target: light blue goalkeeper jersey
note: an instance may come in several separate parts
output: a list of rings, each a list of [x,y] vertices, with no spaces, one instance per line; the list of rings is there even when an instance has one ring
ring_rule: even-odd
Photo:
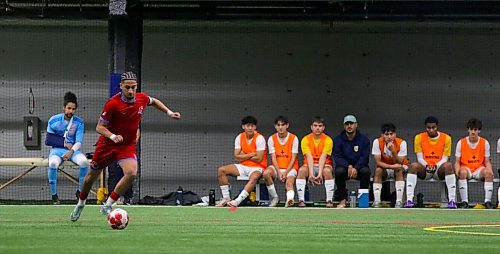
[[[84,128],[84,120],[74,114],[72,124],[68,132],[66,139],[66,143],[74,145],[79,143],[79,146],[83,144]],[[47,132],[59,135],[63,137],[68,127],[69,121],[64,120],[64,112],[53,116],[49,119],[47,127]]]

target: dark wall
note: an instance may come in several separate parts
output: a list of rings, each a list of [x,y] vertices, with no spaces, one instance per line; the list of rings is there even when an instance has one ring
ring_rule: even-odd
[[[415,159],[413,152],[413,136],[424,129],[423,120],[429,115],[436,115],[440,121],[439,128],[453,136],[453,153],[457,140],[466,134],[465,122],[472,116],[483,120],[483,135],[491,142],[493,165],[497,167],[496,141],[500,134],[495,111],[500,93],[498,65],[500,30],[494,23],[362,22],[348,23],[232,21],[209,22],[199,21],[145,21],[142,81],[142,91],[165,102],[171,108],[184,114],[182,121],[174,121],[152,107],[148,109],[142,124],[141,196],[162,194],[175,190],[179,185],[204,195],[212,188],[217,188],[216,171],[218,166],[233,162],[234,137],[241,131],[240,122],[245,115],[255,115],[259,121],[259,129],[266,137],[273,132],[273,118],[280,114],[289,116],[292,131],[301,137],[309,132],[310,119],[318,114],[326,119],[328,135],[337,135],[342,129],[342,117],[350,112],[358,117],[359,129],[372,139],[378,136],[380,124],[393,121],[398,128],[398,135],[408,140],[411,160]],[[22,133],[19,128],[23,115],[27,114],[27,99],[30,86],[36,91],[37,105],[35,113],[44,121],[62,109],[62,95],[69,89],[79,96],[80,107],[78,113],[87,121],[85,151],[91,151],[97,136],[94,129],[99,114],[108,96],[107,62],[108,58],[106,21],[73,22],[49,21],[13,24],[2,20],[0,34],[0,76],[3,92],[0,96],[0,157],[47,157],[48,149],[27,152],[22,145]],[[45,169],[39,169],[25,190],[30,193],[47,187]],[[11,194],[0,190],[0,198]]]

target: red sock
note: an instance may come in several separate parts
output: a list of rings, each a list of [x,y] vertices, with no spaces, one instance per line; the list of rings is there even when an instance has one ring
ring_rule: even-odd
[[[80,199],[82,200],[86,200],[88,196],[88,193],[86,193],[80,192]]]
[[[119,199],[120,195],[113,191],[110,195],[109,197],[113,200],[115,201]]]

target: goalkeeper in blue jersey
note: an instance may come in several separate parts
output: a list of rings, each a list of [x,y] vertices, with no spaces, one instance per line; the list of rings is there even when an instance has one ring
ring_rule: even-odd
[[[60,203],[57,193],[57,171],[60,164],[64,161],[70,160],[79,166],[79,180],[78,189],[75,196],[79,197],[81,186],[89,168],[89,163],[86,157],[80,150],[83,143],[84,131],[84,120],[74,114],[78,106],[76,95],[68,91],[64,96],[63,113],[58,114],[51,117],[48,122],[47,129],[46,145],[51,146],[49,157],[49,162],[48,177],[53,204],[60,204]]]

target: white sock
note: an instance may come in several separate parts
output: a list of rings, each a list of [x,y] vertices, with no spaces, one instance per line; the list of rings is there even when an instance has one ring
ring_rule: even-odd
[[[468,204],[468,186],[467,179],[459,179],[458,182],[459,191],[461,200],[463,202],[467,202]]]
[[[239,204],[249,196],[249,194],[246,190],[242,190],[238,197],[235,200],[238,206],[239,206]]]
[[[230,199],[229,185],[221,185],[220,187],[222,194],[223,199],[225,199],[230,200],[231,198]]]
[[[445,177],[445,181],[447,186],[448,192],[448,201],[456,201],[456,178],[455,174],[450,174],[452,175],[446,175]]]
[[[86,198],[85,200],[79,199],[78,202],[78,204],[76,205],[81,206],[85,206],[86,202]]]
[[[278,195],[275,188],[274,184],[273,184],[269,186],[266,186],[268,190],[268,192],[271,198],[278,198]]]
[[[290,190],[286,192],[287,200],[294,200],[295,193],[294,190]]]
[[[395,181],[396,197],[396,201],[402,202],[403,195],[404,191],[405,183],[404,181]]]
[[[106,202],[105,206],[108,206],[110,207],[117,201],[115,200],[110,197],[109,196]]]
[[[373,189],[374,199],[374,203],[380,203],[381,199],[381,193],[382,183],[373,183]]]
[[[491,199],[493,191],[493,182],[484,182],[485,198],[485,202],[491,202]]]
[[[500,200],[500,188],[499,186],[497,193],[498,191],[497,196],[497,200]],[[500,203],[500,202],[499,201],[499,203]]]
[[[413,201],[414,195],[414,190],[416,186],[417,180],[417,175],[415,174],[410,174],[410,172],[407,176],[406,186],[407,196],[407,200],[409,201]]]
[[[306,180],[304,179],[297,179],[296,182],[297,192],[299,201],[303,201],[305,200],[305,196]]]
[[[334,192],[335,184],[335,180],[333,179],[329,180],[325,180],[324,182],[326,193],[326,201],[332,201]]]

